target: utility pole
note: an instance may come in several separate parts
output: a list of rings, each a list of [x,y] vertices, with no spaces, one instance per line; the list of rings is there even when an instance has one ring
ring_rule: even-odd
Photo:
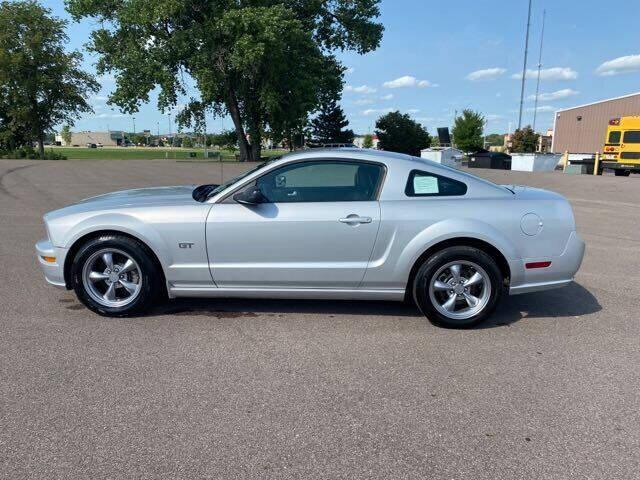
[[[531,18],[532,0],[529,0],[528,11],[528,15],[526,31],[525,47],[524,56],[524,60],[522,76],[521,90],[518,129],[521,129],[522,123],[522,119],[524,102],[524,98],[527,68],[527,62],[529,43],[529,38]]]
[[[545,26],[546,14],[546,10],[543,10],[542,26],[538,67],[537,80],[534,109],[533,123],[532,126],[534,133],[536,129],[537,112],[539,95],[542,62],[543,46]]]
[[[169,138],[171,147],[173,147],[173,143],[172,130],[171,117],[171,113],[168,114],[169,128]]]
[[[206,109],[203,114],[203,121],[204,133],[203,137],[204,143],[203,148],[204,146],[204,152],[203,154],[205,159],[209,158],[208,157],[207,152],[207,140],[208,140],[207,136],[206,115]]]

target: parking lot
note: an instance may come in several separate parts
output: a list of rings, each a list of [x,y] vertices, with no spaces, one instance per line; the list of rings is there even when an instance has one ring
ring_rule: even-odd
[[[179,300],[160,306],[146,318],[108,319],[94,315],[77,302],[73,294],[46,286],[34,256],[33,244],[44,235],[41,216],[48,211],[89,196],[120,189],[160,185],[218,182],[238,174],[246,165],[164,161],[0,161],[0,478],[438,478],[455,479],[550,478],[637,479],[640,466],[640,176],[625,178],[479,170],[473,172],[497,182],[532,185],[560,192],[571,201],[588,251],[575,283],[565,289],[506,298],[491,322],[469,332],[435,328],[408,305],[391,303],[237,300]]]

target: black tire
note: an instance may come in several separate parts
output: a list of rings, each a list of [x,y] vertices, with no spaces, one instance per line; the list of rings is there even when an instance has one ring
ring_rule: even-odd
[[[626,177],[630,176],[631,172],[628,170],[623,170],[618,169],[614,170],[614,175],[617,176],[622,176]]]
[[[86,307],[102,316],[113,317],[124,317],[144,314],[155,304],[167,296],[162,273],[154,260],[153,255],[145,245],[138,241],[126,236],[109,234],[88,240],[77,252],[70,269],[71,277],[71,284],[78,298]],[[96,253],[105,249],[113,249],[125,253],[137,263],[140,269],[139,281],[141,285],[136,297],[127,305],[114,307],[106,306],[96,301],[88,291],[83,281],[83,272],[85,265]]]
[[[423,314],[435,325],[447,328],[461,329],[473,327],[485,321],[494,311],[503,293],[503,276],[498,266],[492,257],[480,249],[466,246],[455,246],[438,251],[426,260],[420,267],[415,277],[413,288],[413,295],[415,302]],[[431,281],[441,268],[454,262],[469,262],[480,267],[488,277],[491,288],[490,293],[486,295],[483,308],[472,316],[464,319],[453,319],[442,314],[434,304],[430,294],[430,287]]]

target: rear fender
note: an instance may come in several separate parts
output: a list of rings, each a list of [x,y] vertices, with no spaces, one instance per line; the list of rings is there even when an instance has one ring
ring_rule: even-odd
[[[401,253],[396,266],[395,277],[402,276],[406,282],[413,266],[424,253],[434,246],[442,242],[459,238],[471,238],[483,241],[495,247],[505,258],[510,267],[513,280],[517,280],[521,273],[518,268],[518,255],[514,246],[505,235],[494,227],[484,222],[472,219],[449,219],[431,225],[423,230],[408,243]]]

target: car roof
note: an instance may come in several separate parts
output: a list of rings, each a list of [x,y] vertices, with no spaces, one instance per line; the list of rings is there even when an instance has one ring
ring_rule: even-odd
[[[425,170],[435,174],[444,176],[475,184],[487,193],[498,190],[502,193],[503,189],[495,184],[477,176],[424,158],[416,157],[405,154],[371,149],[349,148],[319,148],[294,152],[283,155],[278,162],[286,163],[298,160],[315,159],[319,160],[356,159],[381,163],[385,164],[390,169],[402,171],[407,173],[412,170]]]
[[[297,161],[310,160],[326,161],[337,160],[360,160],[381,163],[387,167],[387,175],[380,199],[387,200],[405,199],[404,190],[410,172],[414,170],[420,170],[461,181],[468,185],[470,195],[476,197],[500,195],[505,195],[507,191],[497,185],[476,176],[438,163],[430,160],[399,153],[368,149],[354,148],[321,148],[296,151],[271,160],[268,164],[269,170]],[[246,179],[250,180],[263,173],[256,172]],[[226,193],[222,192],[213,199],[225,197]]]

